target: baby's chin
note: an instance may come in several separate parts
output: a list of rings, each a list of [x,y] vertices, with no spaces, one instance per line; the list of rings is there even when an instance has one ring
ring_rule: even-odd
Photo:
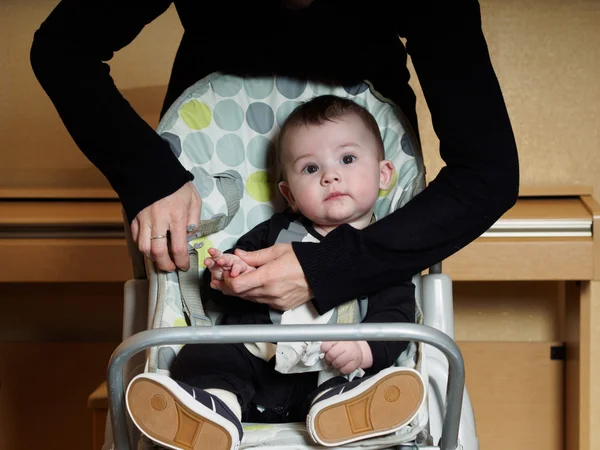
[[[330,215],[326,217],[322,217],[316,220],[310,220],[315,224],[322,227],[336,227],[345,224],[351,224],[359,220],[351,215],[345,215],[339,214],[341,215]]]
[[[337,214],[333,213],[328,214],[324,217],[321,217],[320,220],[312,220],[313,223],[319,223],[324,227],[336,227],[344,224],[348,224],[358,229],[365,228],[371,221],[373,213],[372,210],[364,214],[350,213],[345,213],[341,211]]]

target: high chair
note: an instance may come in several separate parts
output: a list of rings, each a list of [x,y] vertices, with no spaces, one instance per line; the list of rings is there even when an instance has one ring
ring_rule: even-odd
[[[124,392],[130,378],[141,371],[169,374],[169,367],[182,345],[192,343],[282,342],[336,340],[410,340],[409,348],[398,358],[397,365],[418,369],[426,383],[427,400],[413,421],[399,432],[345,445],[367,449],[399,448],[404,449],[478,450],[473,411],[464,383],[464,364],[454,336],[451,280],[441,272],[441,263],[431,268],[428,275],[413,276],[418,313],[415,324],[334,324],[310,326],[288,325],[216,326],[217,312],[200,298],[199,283],[208,247],[224,250],[233,247],[238,237],[286,205],[278,193],[272,158],[272,143],[286,117],[301,102],[318,95],[331,94],[349,98],[367,108],[376,119],[381,131],[387,159],[393,162],[395,169],[393,185],[388,191],[380,191],[375,210],[376,220],[403,206],[424,188],[424,168],[420,149],[408,122],[394,104],[383,97],[367,81],[354,86],[336,86],[284,77],[242,78],[215,72],[184,91],[163,117],[157,131],[169,144],[181,163],[195,175],[194,183],[203,201],[200,231],[187,239],[192,267],[187,272],[167,273],[157,271],[153,263],[143,258],[134,246],[127,226],[129,250],[134,264],[135,279],[125,283],[124,341],[114,352],[110,362],[107,381],[110,421],[115,450],[156,447],[139,436],[126,414]],[[245,424],[241,449],[302,449],[320,447],[311,440],[303,423],[284,424]]]

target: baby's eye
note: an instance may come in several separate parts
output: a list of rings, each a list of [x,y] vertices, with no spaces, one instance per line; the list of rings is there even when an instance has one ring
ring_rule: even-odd
[[[353,163],[356,159],[357,158],[353,155],[345,155],[344,157],[343,155],[342,162],[344,164],[349,164]]]
[[[312,174],[316,173],[319,169],[317,165],[313,164],[309,164],[303,168],[302,173],[308,174]]]

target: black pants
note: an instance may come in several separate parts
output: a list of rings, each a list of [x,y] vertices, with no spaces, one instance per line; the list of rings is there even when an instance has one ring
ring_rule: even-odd
[[[274,369],[274,358],[267,362],[255,356],[242,344],[188,344],[183,347],[173,364],[171,375],[173,379],[201,389],[223,389],[236,394],[241,405],[243,421],[251,422],[274,423],[304,421],[314,397],[322,390],[348,382],[345,377],[335,377],[318,386],[318,372],[311,372],[295,374],[281,374]]]

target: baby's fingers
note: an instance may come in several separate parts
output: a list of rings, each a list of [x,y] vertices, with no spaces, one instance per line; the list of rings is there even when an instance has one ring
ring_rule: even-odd
[[[235,277],[244,272],[246,268],[246,264],[242,261],[238,259],[234,261],[230,271],[230,275],[231,277]]]
[[[351,360],[341,367],[338,368],[339,372],[343,374],[349,374],[353,372],[360,367],[360,364],[355,360]]]
[[[222,291],[222,280],[220,280],[212,279],[210,285],[211,288],[217,290]]]
[[[208,249],[208,253],[210,254],[212,258],[217,258],[221,256],[222,254],[223,253],[219,250],[213,247],[212,247]]]
[[[223,270],[221,269],[214,269],[212,270],[211,271],[211,279],[213,280],[217,280],[222,281],[223,279]]]
[[[215,262],[220,265],[224,267],[230,267],[239,259],[234,256],[235,255],[229,254],[222,254],[221,256],[214,258]]]
[[[327,353],[331,348],[337,344],[337,341],[323,341],[321,347],[321,351]]]

